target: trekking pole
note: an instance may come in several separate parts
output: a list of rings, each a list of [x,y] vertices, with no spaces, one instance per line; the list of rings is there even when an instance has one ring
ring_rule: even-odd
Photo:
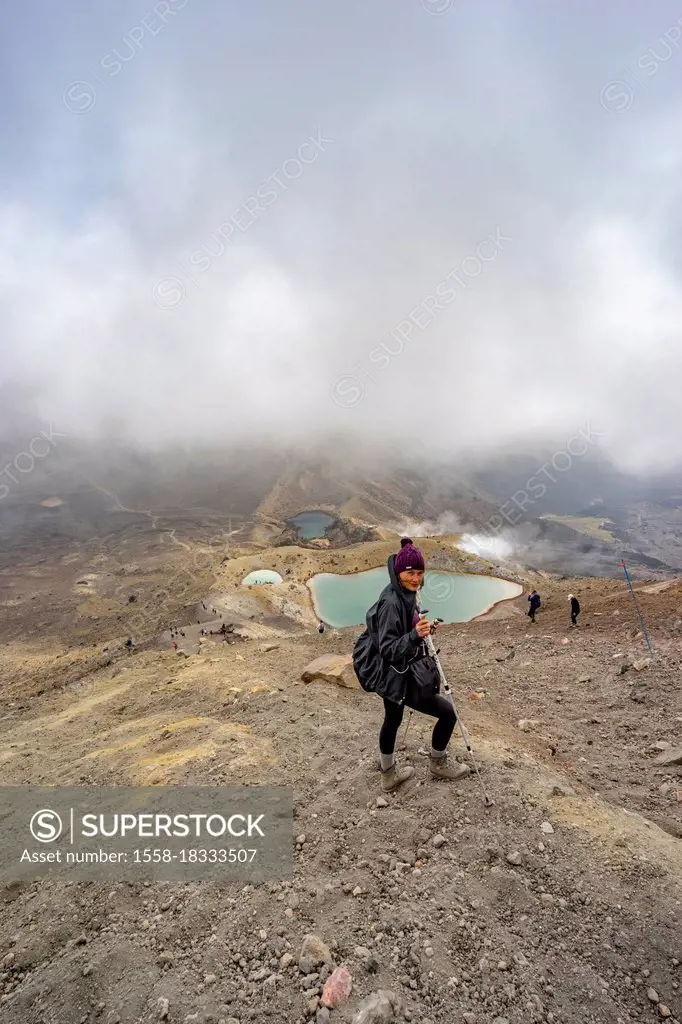
[[[456,719],[469,757],[481,788],[484,804],[488,808],[495,806],[495,802],[488,793],[481,777],[472,746],[467,732],[457,711],[449,684],[445,675],[431,635],[429,633],[426,638],[427,649],[430,655],[434,658],[445,693],[449,699],[455,713]],[[421,616],[426,614],[425,610],[420,612]]]
[[[641,626],[650,654],[653,656],[653,651],[639,606],[637,601],[629,574],[624,559],[621,563],[630,591],[639,619]]]

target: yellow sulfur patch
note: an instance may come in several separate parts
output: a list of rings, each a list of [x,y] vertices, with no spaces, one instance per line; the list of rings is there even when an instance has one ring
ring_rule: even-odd
[[[134,739],[115,746],[103,747],[82,756],[84,760],[90,760],[102,757],[110,757],[127,750],[144,745],[147,739],[147,736],[141,736]]]
[[[169,723],[164,727],[169,731],[173,732],[192,727],[210,724],[213,724],[213,720],[209,718],[201,717],[192,718],[190,717],[173,723]]]

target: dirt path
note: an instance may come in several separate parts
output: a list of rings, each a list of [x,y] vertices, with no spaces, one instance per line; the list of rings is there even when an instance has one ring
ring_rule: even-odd
[[[150,510],[143,510],[131,509],[123,505],[118,497],[114,492],[110,491],[102,486],[87,478],[92,487],[109,497],[115,504],[116,510],[132,514],[139,514],[151,519],[153,528],[156,529],[156,524],[159,517]]]

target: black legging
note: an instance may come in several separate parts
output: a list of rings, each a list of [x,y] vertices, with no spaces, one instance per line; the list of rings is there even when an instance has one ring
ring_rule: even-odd
[[[413,709],[429,716],[437,718],[432,735],[432,746],[434,750],[444,751],[452,735],[457,719],[452,703],[445,697],[438,695],[416,703]],[[396,737],[402,721],[405,707],[410,705],[401,705],[384,698],[385,718],[380,732],[379,743],[381,753],[386,755],[394,753]]]

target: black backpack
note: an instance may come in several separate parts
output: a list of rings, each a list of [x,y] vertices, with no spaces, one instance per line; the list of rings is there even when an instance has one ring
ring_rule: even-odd
[[[367,692],[375,692],[381,676],[381,659],[367,628],[357,640],[353,650],[353,665],[355,673],[362,688]]]

